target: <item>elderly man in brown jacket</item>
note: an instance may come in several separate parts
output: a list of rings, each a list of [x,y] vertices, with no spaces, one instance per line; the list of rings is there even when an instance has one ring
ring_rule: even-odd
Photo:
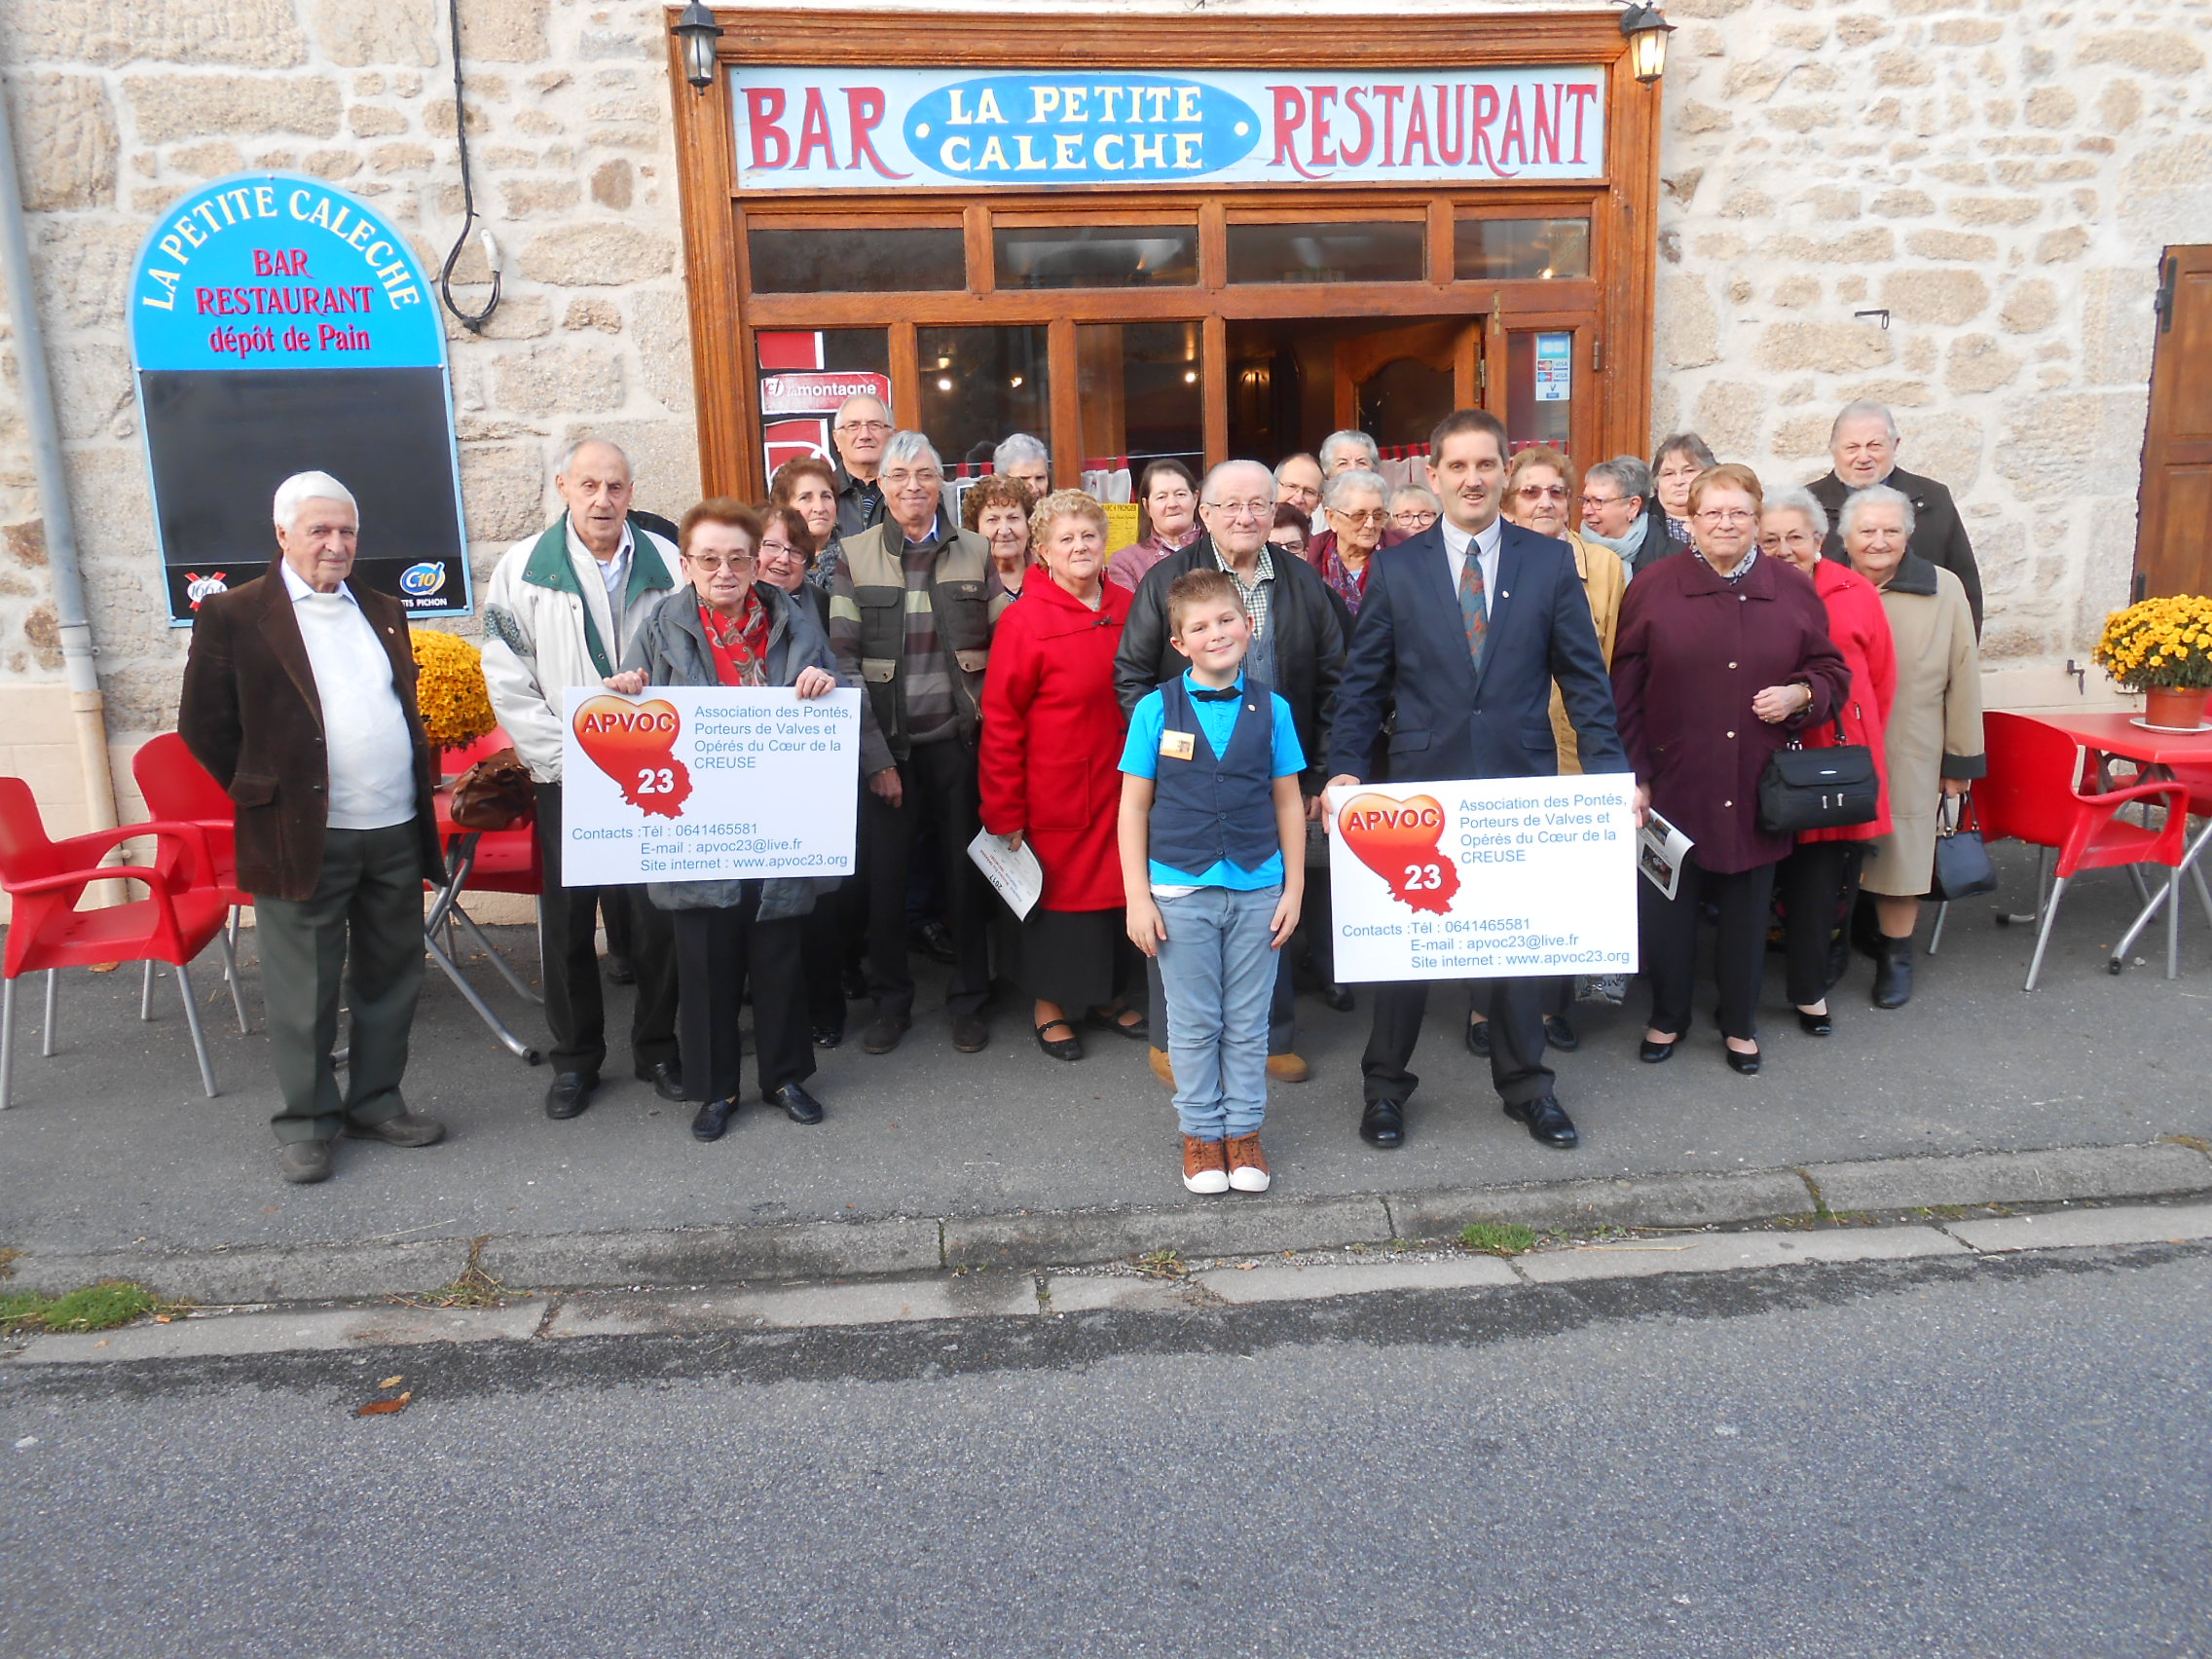
[[[442,1139],[443,1124],[408,1110],[399,1091],[424,965],[423,881],[444,881],[429,751],[416,703],[416,671],[403,609],[395,598],[348,582],[357,547],[358,509],[349,490],[325,472],[289,477],[276,492],[273,516],[282,557],[262,577],[202,602],[184,678],[179,724],[185,743],[234,799],[240,884],[254,895],[269,1033],[284,1105],[272,1119],[285,1181],[320,1182],[332,1173],[332,1144],[341,1132],[412,1148]],[[332,1063],[342,978],[348,982],[351,1012],[347,1087],[342,1095]]]

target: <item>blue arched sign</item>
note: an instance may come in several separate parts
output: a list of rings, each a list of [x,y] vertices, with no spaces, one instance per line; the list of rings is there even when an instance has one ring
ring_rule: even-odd
[[[396,595],[414,615],[464,614],[471,603],[445,339],[436,297],[405,240],[369,206],[344,191],[297,174],[262,173],[216,180],[172,206],[150,232],[134,269],[129,300],[130,338],[157,522],[173,622],[188,623],[201,599],[262,573],[276,556],[269,509],[276,485],[295,471],[331,472],[356,495],[363,518],[355,579]]]

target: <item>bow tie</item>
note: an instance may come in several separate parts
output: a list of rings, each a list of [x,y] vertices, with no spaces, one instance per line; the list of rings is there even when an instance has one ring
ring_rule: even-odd
[[[1236,686],[1221,689],[1190,687],[1190,695],[1196,700],[1215,702],[1235,700],[1242,695],[1241,690]]]

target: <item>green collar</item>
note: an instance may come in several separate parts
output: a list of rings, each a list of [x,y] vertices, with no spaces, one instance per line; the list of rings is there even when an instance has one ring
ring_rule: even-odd
[[[540,535],[526,565],[522,579],[530,585],[573,594],[583,600],[568,546],[569,522],[566,513]],[[632,561],[622,608],[625,612],[645,594],[672,589],[675,584],[648,533],[632,523]],[[614,668],[599,633],[587,601],[581,607],[587,651],[603,678],[613,675]],[[618,613],[614,619],[618,636],[621,622]]]

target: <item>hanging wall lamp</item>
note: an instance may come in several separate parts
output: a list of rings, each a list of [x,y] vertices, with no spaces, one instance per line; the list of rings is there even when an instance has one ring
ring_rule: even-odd
[[[701,0],[691,0],[670,32],[682,42],[686,80],[702,96],[715,82],[717,44],[723,33],[713,13]]]
[[[1628,56],[1635,79],[1641,84],[1650,85],[1659,81],[1664,73],[1667,51],[1667,38],[1674,30],[1656,4],[1631,3],[1622,15],[1620,27],[1629,44]]]

